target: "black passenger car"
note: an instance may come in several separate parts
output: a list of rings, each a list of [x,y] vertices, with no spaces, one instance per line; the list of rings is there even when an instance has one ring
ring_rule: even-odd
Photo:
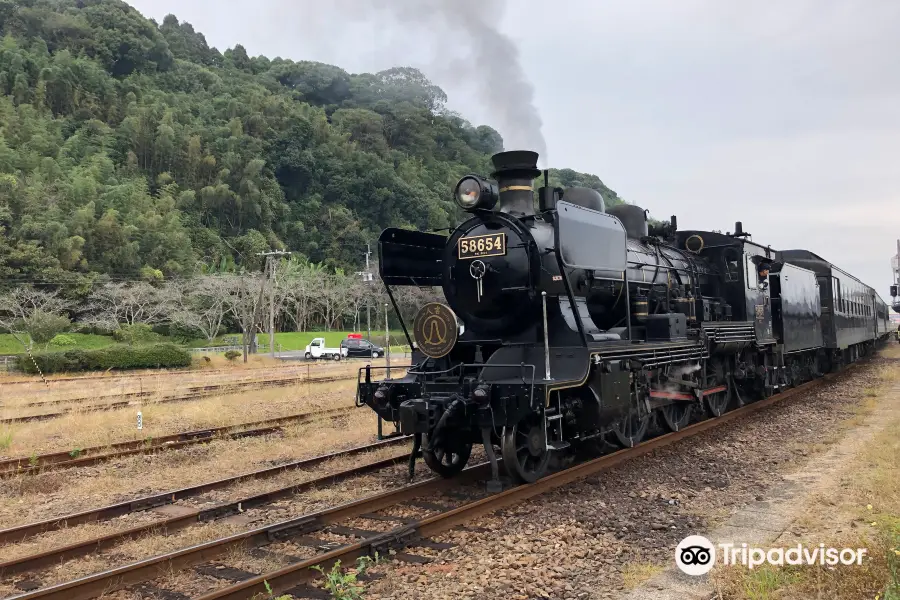
[[[378,358],[385,355],[384,348],[371,343],[369,340],[349,338],[341,341],[341,347],[348,350],[347,357],[365,357]]]

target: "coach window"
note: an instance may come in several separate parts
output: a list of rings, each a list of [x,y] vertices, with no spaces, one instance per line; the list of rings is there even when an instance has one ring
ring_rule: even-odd
[[[835,312],[843,312],[843,307],[842,303],[840,286],[840,282],[835,276],[832,281],[832,288],[833,294],[834,308]]]

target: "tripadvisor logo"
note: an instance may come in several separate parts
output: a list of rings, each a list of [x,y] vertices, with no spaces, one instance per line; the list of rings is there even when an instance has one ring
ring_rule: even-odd
[[[676,564],[682,572],[694,576],[704,575],[710,571],[715,563],[715,548],[709,540],[703,536],[693,535],[683,539],[676,548],[675,556]]]
[[[708,573],[716,563],[717,548],[723,565],[742,565],[751,570],[765,564],[776,566],[791,565],[861,565],[867,553],[866,548],[826,548],[824,544],[807,548],[801,544],[794,547],[765,549],[737,543],[721,543],[716,547],[704,536],[692,535],[682,540],[676,548],[675,555],[676,564],[681,571],[692,576],[699,576]]]

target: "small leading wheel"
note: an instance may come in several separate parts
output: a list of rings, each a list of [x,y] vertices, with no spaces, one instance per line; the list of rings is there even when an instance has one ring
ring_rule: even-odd
[[[443,447],[435,448],[431,450],[426,450],[429,446],[430,441],[426,435],[423,444],[423,460],[430,469],[442,477],[449,478],[454,476],[464,469],[470,457],[472,449],[472,443],[461,444],[457,447],[448,449]]]
[[[307,352],[305,354],[305,358],[306,360],[310,360],[312,357],[311,353]]]
[[[693,404],[689,402],[674,402],[659,408],[659,414],[661,418],[661,423],[666,430],[670,432],[675,432],[679,431],[689,424],[692,414],[692,410]]]
[[[650,419],[649,415],[640,415],[633,413],[618,422],[613,426],[612,432],[611,441],[622,447],[632,447],[640,443],[646,435],[648,428]]]
[[[379,358],[379,354],[376,350],[375,352],[372,352],[372,358],[375,359]]]
[[[514,481],[529,483],[536,481],[545,475],[547,471],[551,452],[547,448],[543,422],[539,414],[530,414],[515,425],[505,427],[502,440],[501,449],[504,466],[507,472]]]

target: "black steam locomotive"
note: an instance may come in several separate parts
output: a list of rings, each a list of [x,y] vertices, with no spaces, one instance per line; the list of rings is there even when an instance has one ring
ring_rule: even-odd
[[[540,175],[536,152],[514,151],[494,155],[494,182],[472,174],[456,185],[455,200],[471,217],[448,235],[387,228],[379,239],[380,274],[390,294],[391,286],[441,286],[447,302],[424,305],[405,334],[413,348],[413,365],[399,377],[378,380],[373,366],[362,371],[356,400],[416,439],[409,472],[419,448],[427,465],[442,476],[451,477],[466,466],[474,444],[482,443],[492,464],[495,486],[500,473],[494,447],[499,446],[506,472],[516,482],[533,482],[546,473],[551,457],[610,443],[626,447],[641,443],[654,423],[670,432],[682,429],[700,409],[712,416],[829,372],[870,352],[889,329],[887,306],[872,289],[809,251],[777,251],[753,242],[738,222],[734,233],[678,230],[676,220],[650,229],[645,210],[629,204],[606,208],[600,193],[588,188],[550,188],[546,171],[536,198],[533,183]]]

